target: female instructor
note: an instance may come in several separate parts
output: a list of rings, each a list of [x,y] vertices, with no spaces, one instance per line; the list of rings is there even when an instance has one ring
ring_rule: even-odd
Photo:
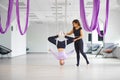
[[[80,52],[82,55],[85,59],[87,64],[89,64],[89,62],[86,55],[83,50],[83,46],[84,48],[83,43],[82,37],[83,39],[83,33],[82,28],[80,24],[79,20],[75,19],[74,21],[73,19],[72,25],[73,23],[73,28],[69,33],[65,34],[68,35],[74,34],[75,38],[74,39],[74,46],[76,51],[77,57],[77,62],[76,66],[79,66],[80,56]]]

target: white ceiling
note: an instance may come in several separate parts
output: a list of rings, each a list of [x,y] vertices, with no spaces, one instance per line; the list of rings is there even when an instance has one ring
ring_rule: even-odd
[[[56,0],[30,0],[30,20],[33,21],[39,22],[42,23],[44,21],[55,21],[56,15],[55,6],[56,8],[55,2]],[[80,17],[79,16],[79,0],[67,0],[67,16],[68,20],[72,20],[72,19]],[[65,9],[65,0],[57,0],[58,2],[59,6],[58,6],[60,11],[58,11],[59,14],[58,15],[60,14],[64,16],[63,17],[64,19]],[[94,0],[83,0],[85,1],[86,13],[88,15],[90,15],[92,11],[92,1]],[[120,6],[120,0],[110,0],[110,8],[113,9],[114,9]],[[25,12],[26,4],[27,0],[19,0],[20,2],[20,7],[22,12]],[[0,7],[5,8],[7,11],[8,0],[0,0]],[[101,0],[101,2],[102,6],[101,4],[102,9],[105,9],[105,1],[107,0]],[[61,17],[61,16],[57,16],[60,17]]]

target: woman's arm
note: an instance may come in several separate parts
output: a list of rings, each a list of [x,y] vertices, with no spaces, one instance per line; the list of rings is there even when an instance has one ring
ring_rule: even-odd
[[[74,39],[74,42],[78,40],[83,38],[83,32],[84,31],[80,30],[80,36],[78,38]]]
[[[73,30],[70,31],[70,32],[65,35],[69,35],[73,34]]]

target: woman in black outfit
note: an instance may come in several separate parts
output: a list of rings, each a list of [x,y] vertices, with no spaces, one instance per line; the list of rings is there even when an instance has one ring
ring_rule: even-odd
[[[77,62],[76,66],[79,66],[80,56],[80,52],[85,59],[87,64],[89,64],[89,62],[86,55],[83,50],[83,46],[84,48],[83,43],[82,37],[83,39],[83,33],[79,20],[75,19],[77,20],[73,20],[72,25],[73,23],[73,29],[68,33],[65,35],[69,35],[74,34],[75,38],[74,39],[74,45],[77,55]]]

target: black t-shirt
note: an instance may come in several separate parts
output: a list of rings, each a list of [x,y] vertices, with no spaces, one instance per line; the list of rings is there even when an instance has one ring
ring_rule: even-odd
[[[73,32],[75,37],[76,38],[80,36],[81,36],[80,31],[83,29],[81,27],[78,29],[73,28]]]

